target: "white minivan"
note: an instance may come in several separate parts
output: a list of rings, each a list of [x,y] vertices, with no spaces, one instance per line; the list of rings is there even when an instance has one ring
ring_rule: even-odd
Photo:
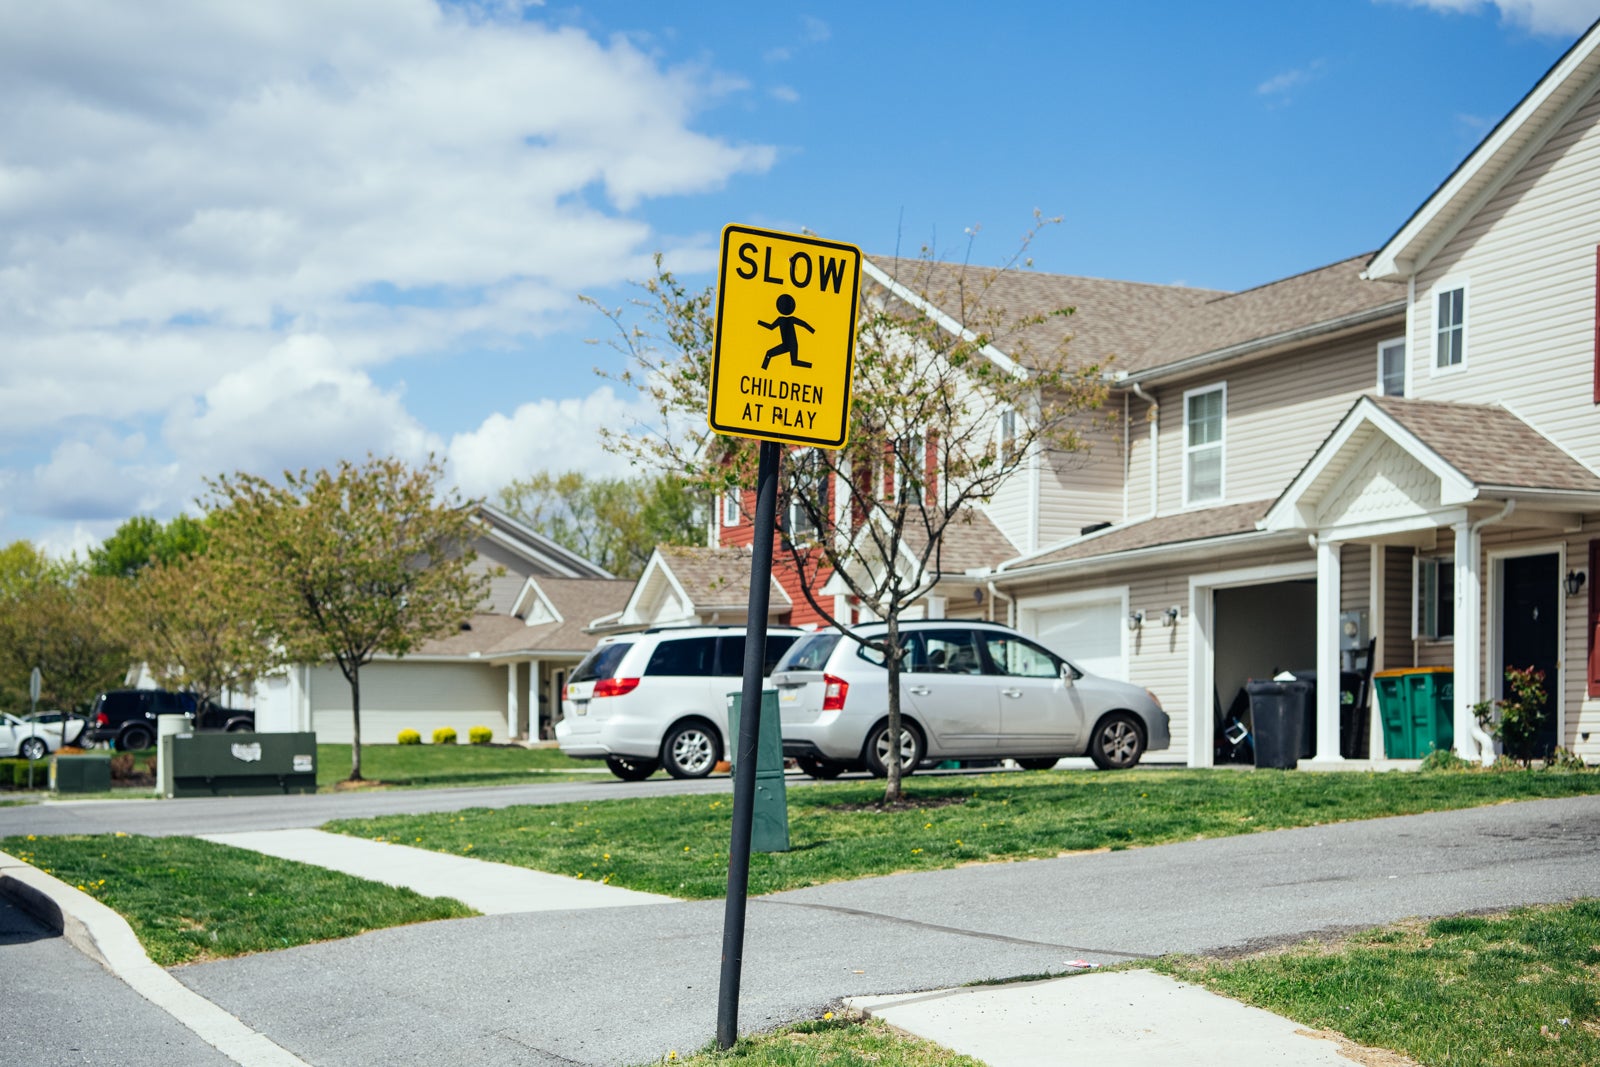
[[[706,777],[728,751],[727,694],[740,690],[746,643],[745,627],[698,626],[654,629],[605,637],[573,671],[563,694],[563,717],[555,729],[561,751],[574,758],[605,759],[610,770],[622,780],[643,780],[660,768],[676,779]],[[775,663],[805,631],[788,627],[768,627],[762,673],[769,673]]]

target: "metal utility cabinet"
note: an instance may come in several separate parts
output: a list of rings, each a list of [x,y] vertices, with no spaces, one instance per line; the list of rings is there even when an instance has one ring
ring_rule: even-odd
[[[159,794],[170,797],[311,793],[316,791],[316,734],[235,732],[231,733],[172,733],[161,737]]]

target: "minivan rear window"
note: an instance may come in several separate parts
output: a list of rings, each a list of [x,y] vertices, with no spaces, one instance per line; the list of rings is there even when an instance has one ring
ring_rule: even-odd
[[[660,641],[652,654],[643,674],[649,676],[683,676],[706,677],[712,675],[715,653],[716,637],[702,637]]]
[[[568,679],[569,683],[578,683],[613,677],[623,658],[631,646],[631,642],[615,642],[597,646],[574,669]]]
[[[777,665],[777,669],[788,671],[822,671],[842,636],[837,631],[823,631],[801,637]]]

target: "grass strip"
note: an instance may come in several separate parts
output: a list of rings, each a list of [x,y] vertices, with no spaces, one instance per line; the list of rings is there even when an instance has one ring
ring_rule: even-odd
[[[503,785],[593,779],[597,770],[604,770],[604,762],[572,760],[556,748],[524,748],[520,746],[428,745],[403,745],[383,744],[362,746],[363,776],[390,787],[429,788]],[[351,764],[350,744],[317,744],[318,791],[328,791],[349,776]]]
[[[147,837],[121,834],[47,837],[15,836],[0,839],[1,848],[104,902],[127,920],[153,962],[166,966],[278,949],[411,923],[478,914],[455,899],[425,897],[407,889],[380,884],[330,870],[202,840],[183,837]]]
[[[1600,793],[1600,774],[1576,772],[1326,774],[1155,769],[1104,773],[1058,771],[959,778],[913,778],[908,784],[911,806],[881,811],[882,784],[872,782],[834,783],[788,789],[791,850],[751,856],[750,887],[757,894],[904,871],[944,868],[969,863],[1056,856],[1064,852],[1141,846],[1340,821],[1461,808],[1513,800]],[[459,854],[685,898],[715,898],[724,895],[732,803],[728,795],[643,798],[334,821],[328,830]]]
[[[1600,1064],[1600,899],[1556,906],[1524,908],[1500,915],[1457,917],[1387,926],[1331,944],[1309,942],[1268,955],[1231,960],[1175,957],[1159,961],[1153,968],[1314,1027],[1339,1031],[1357,1043],[1399,1051],[1423,1063],[1468,1067],[1508,1064],[1571,1067]]]
[[[738,1040],[732,1049],[720,1050],[711,1047],[686,1057],[670,1051],[658,1063],[705,1067],[723,1064],[739,1064],[748,1067],[983,1067],[983,1062],[892,1029],[879,1020],[836,1017],[831,1012],[822,1019],[804,1022]]]

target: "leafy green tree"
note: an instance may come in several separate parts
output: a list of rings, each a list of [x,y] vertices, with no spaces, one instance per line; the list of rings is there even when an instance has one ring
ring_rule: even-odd
[[[28,680],[33,667],[41,670],[41,706],[73,710],[86,708],[98,692],[121,683],[132,661],[127,644],[110,620],[122,589],[119,582],[96,576],[74,576],[60,567],[53,567],[21,591],[0,596],[0,698],[16,711],[28,708]]]
[[[887,626],[881,639],[844,631],[880,659],[888,669],[886,751],[892,753],[915,741],[902,725],[899,678],[905,650],[899,636],[902,613],[931,592],[939,579],[944,539],[1012,476],[1043,455],[1061,464],[1085,449],[1107,393],[1100,366],[1068,359],[1065,328],[1050,323],[1072,309],[1018,313],[999,298],[1040,226],[1051,220],[1037,219],[1017,255],[1000,268],[984,269],[935,261],[926,250],[918,260],[894,260],[892,284],[867,287],[857,324],[849,440],[845,449],[796,449],[782,466],[780,511],[799,518],[779,541],[783,563],[798,572],[807,602],[833,626],[845,628],[817,593],[831,575]],[[714,339],[714,292],[691,289],[660,265],[633,306],[608,312],[630,365],[617,377],[655,403],[653,425],[607,435],[609,444],[660,470],[676,472],[698,492],[711,495],[755,484],[758,441],[711,434],[705,427]],[[886,758],[886,802],[902,799],[900,760]]]
[[[471,509],[441,489],[442,467],[434,458],[415,470],[398,459],[369,457],[361,466],[342,460],[336,470],[285,472],[281,485],[243,472],[211,481],[211,551],[228,586],[254,611],[284,662],[336,661],[350,687],[353,733],[351,780],[361,780],[360,670],[378,655],[403,656],[421,642],[456,630],[487,593],[487,577],[473,573]]]
[[[57,569],[45,555],[31,542],[18,540],[0,550],[0,603],[24,594],[48,579]]]
[[[595,478],[573,470],[565,473],[538,472],[499,490],[497,504],[531,528],[621,577],[637,578],[657,544],[698,545],[705,541],[705,516],[696,489],[683,479],[669,474],[629,478]]]
[[[182,558],[204,552],[209,534],[203,521],[180,513],[164,525],[150,516],[135,516],[122,523],[112,535],[89,553],[88,569],[92,574],[109,577],[132,577],[153,563],[171,564]]]
[[[221,703],[224,690],[242,691],[280,664],[279,652],[254,611],[231,583],[227,571],[208,555],[181,555],[169,562],[154,562],[125,581],[114,616],[134,656],[148,665],[158,683],[167,688],[192,691],[200,702]]]

